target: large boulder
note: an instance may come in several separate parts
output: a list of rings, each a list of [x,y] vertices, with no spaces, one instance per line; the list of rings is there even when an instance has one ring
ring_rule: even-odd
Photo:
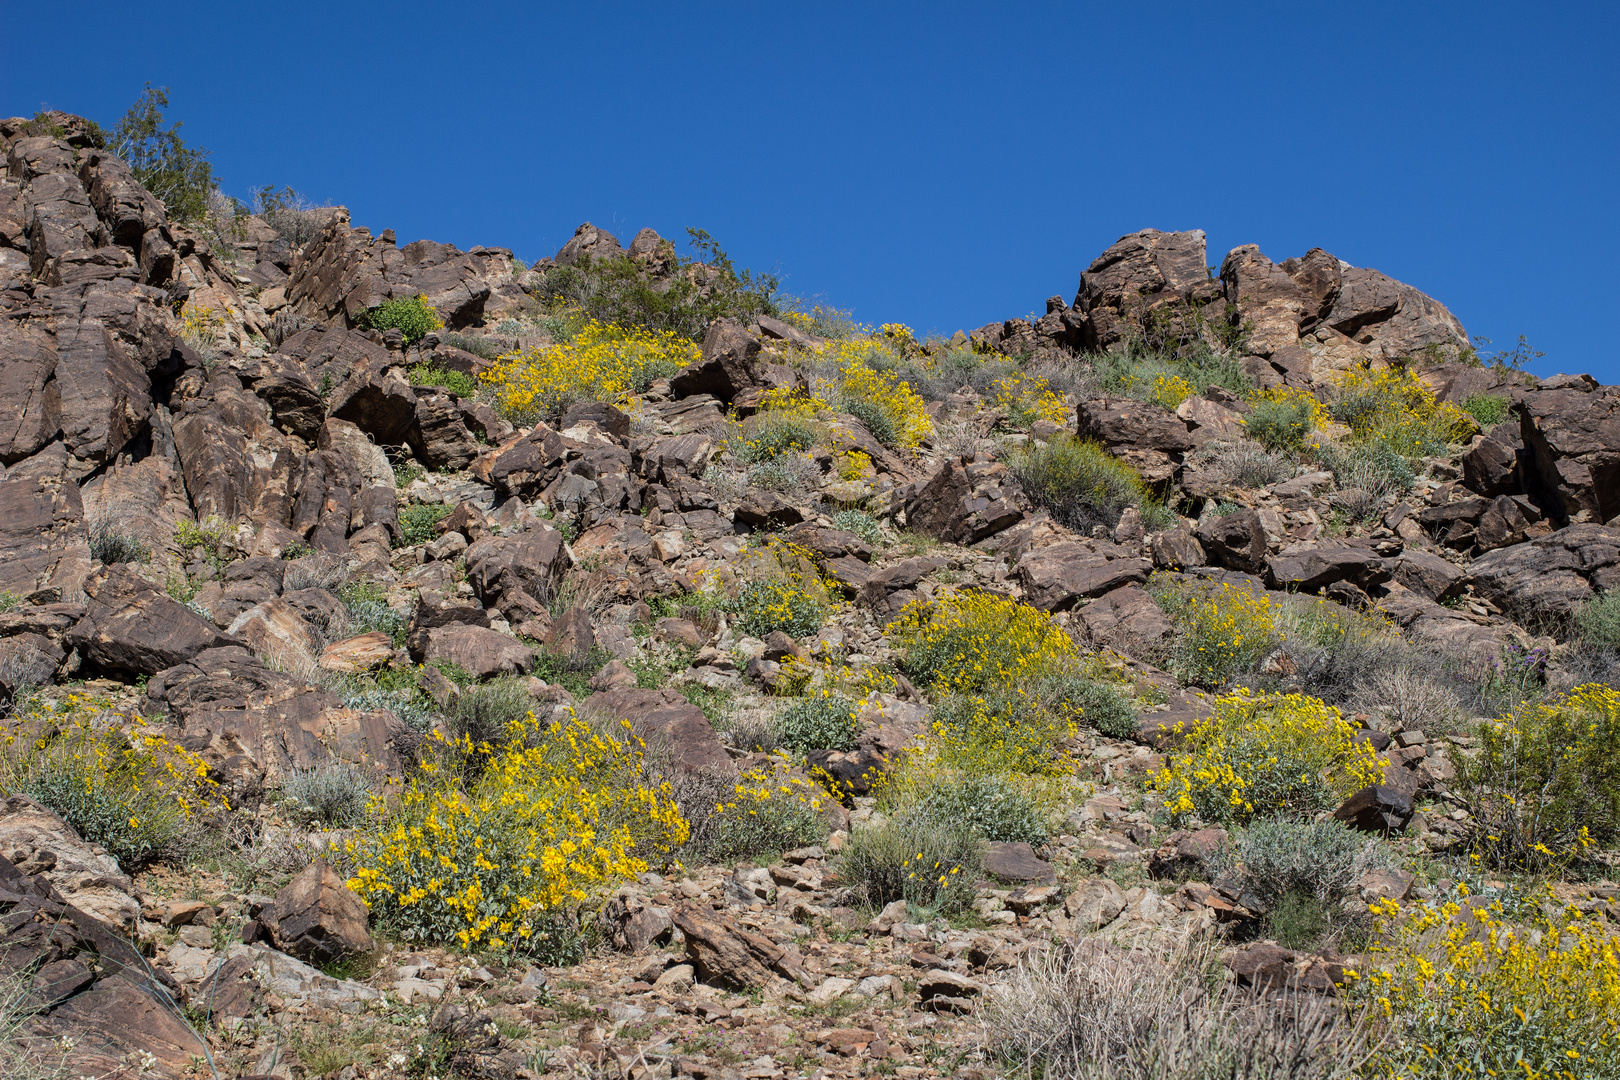
[[[90,555],[79,487],[68,476],[71,459],[60,443],[11,468],[0,482],[0,591],[26,597],[42,591],[52,591],[57,599],[78,589],[90,567]]]
[[[134,898],[134,884],[112,855],[84,841],[74,829],[53,812],[23,795],[15,794],[0,801],[0,855],[24,873],[41,875],[70,903],[124,933],[134,933],[140,913],[140,905]]]
[[[1075,541],[1055,544],[1029,551],[1020,558],[1014,571],[1023,589],[1025,602],[1044,611],[1057,611],[1073,607],[1080,599],[1100,596],[1126,585],[1144,583],[1152,567],[1150,562],[1114,545],[1085,541]]]
[[[1519,407],[1522,441],[1533,462],[1534,483],[1545,496],[1551,516],[1573,522],[1603,524],[1620,518],[1620,387],[1608,386],[1589,391],[1582,386],[1524,394]],[[1476,462],[1474,472],[1479,475],[1485,462]],[[1496,453],[1490,461],[1506,455]]]
[[[428,629],[422,651],[426,663],[444,662],[453,663],[479,680],[505,674],[517,674],[527,672],[535,661],[534,650],[522,644],[510,636],[489,628],[461,623]]]
[[[151,675],[184,662],[209,649],[241,644],[185,605],[163,594],[124,564],[115,564],[86,579],[83,587],[88,599],[85,617],[69,632],[68,638],[84,659],[101,670],[128,675]]]
[[[1110,348],[1140,328],[1145,312],[1167,301],[1186,299],[1195,287],[1208,281],[1205,235],[1201,230],[1169,233],[1150,228],[1122,237],[1084,270],[1073,306],[1081,316],[1081,343],[1092,351]]]
[[[1264,572],[1268,547],[1266,532],[1256,511],[1249,508],[1241,508],[1225,515],[1209,517],[1199,525],[1196,536],[1204,551],[1214,563],[1247,573],[1258,574]]]
[[[670,391],[679,397],[701,394],[710,395],[722,402],[730,402],[747,390],[769,386],[769,380],[758,358],[762,348],[760,339],[729,318],[719,318],[709,325],[702,347],[702,359],[671,378]]]
[[[593,694],[581,704],[582,711],[596,712],[616,720],[628,720],[634,733],[652,746],[666,748],[675,767],[683,772],[712,772],[726,774],[734,773],[734,766],[705,714],[677,691],[666,689],[643,689],[631,687],[606,690]]]
[[[561,532],[545,526],[536,526],[514,536],[489,537],[471,545],[464,556],[469,581],[486,607],[498,607],[515,625],[525,617],[545,610],[563,574],[573,563]]]
[[[1024,515],[1014,497],[1016,487],[1002,463],[964,463],[960,458],[947,460],[935,474],[927,480],[897,490],[894,501],[904,512],[907,527],[915,532],[947,542],[970,545],[1019,523]]]
[[[1524,620],[1557,622],[1571,615],[1596,592],[1620,588],[1620,529],[1591,524],[1576,524],[1530,541],[1490,551],[1470,565],[1467,581],[1478,596]]]
[[[1393,574],[1393,561],[1380,555],[1370,547],[1358,543],[1299,544],[1285,548],[1267,560],[1266,575],[1271,588],[1316,592],[1340,581],[1348,581],[1364,589],[1390,579]]]
[[[276,894],[273,907],[260,914],[278,950],[316,964],[329,964],[350,956],[368,953],[374,947],[367,928],[369,914],[365,903],[324,860],[317,859],[297,875]]]

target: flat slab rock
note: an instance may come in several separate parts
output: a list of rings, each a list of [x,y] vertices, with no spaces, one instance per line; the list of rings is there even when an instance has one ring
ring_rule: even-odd
[[[1055,869],[1050,864],[1038,858],[1029,844],[1022,842],[992,842],[986,846],[983,864],[985,872],[998,880],[1012,884],[1050,884],[1056,881]]]

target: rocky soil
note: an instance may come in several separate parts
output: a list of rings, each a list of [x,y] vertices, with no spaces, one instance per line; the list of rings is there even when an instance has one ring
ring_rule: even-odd
[[[955,345],[1061,365],[1206,311],[1247,330],[1238,362],[1258,387],[1312,387],[1355,365],[1428,356],[1422,378],[1444,402],[1500,394],[1513,409],[1356,522],[1332,473],[1304,466],[1271,483],[1243,484],[1205,450],[1241,439],[1245,403],[1217,389],[1175,407],[1072,390],[1062,421],[1008,433],[1004,410],[970,386],[928,405],[936,431],[913,455],[886,447],[851,416],[836,425],[872,466],[852,481],[822,468],[784,491],[730,483],[724,425],[794,378],[796,351],[817,344],[802,328],[771,318],[711,325],[699,363],[623,407],[582,403],[554,424],[515,426],[486,400],[410,380],[416,366],[476,376],[495,354],[541,343],[522,316],[549,268],[622,250],[608,233],[585,224],[554,259],[520,269],[507,251],[374,236],[338,210],[299,248],[257,217],[224,249],[178,223],[68,116],[66,138],[28,134],[21,120],[0,120],[0,594],[0,685],[60,700],[73,693],[148,723],[203,759],[235,809],[219,829],[233,856],[152,862],[135,873],[22,794],[0,803],[0,967],[26,974],[37,1010],[25,1031],[76,1076],[902,1077],[995,1075],[977,1010],[1007,971],[1089,935],[1153,949],[1251,936],[1256,911],[1195,873],[1225,833],[1170,830],[1142,791],[1175,724],[1209,714],[1206,696],[1155,665],[1173,626],[1143,586],[1156,570],[1382,611],[1411,645],[1483,663],[1536,651],[1548,685],[1577,682],[1558,631],[1587,599],[1620,585],[1620,390],[1581,376],[1532,377],[1457,361],[1469,338],[1446,308],[1414,288],[1316,249],[1278,264],[1246,245],[1209,274],[1203,233],[1147,230],[1123,238],[1085,269],[1075,301],[959,335]],[[592,948],[578,964],[553,965],[394,941],[343,882],[335,834],[301,825],[275,797],[284,777],[335,758],[397,776],[408,773],[433,718],[345,693],[330,675],[418,667],[425,697],[448,701],[450,664],[476,681],[519,675],[540,714],[576,703],[616,715],[669,748],[675,770],[731,774],[766,760],[748,739],[775,711],[795,657],[875,670],[896,660],[885,626],[909,603],[968,586],[1036,606],[1115,672],[1142,708],[1134,738],[1083,731],[1073,745],[1077,793],[1048,844],[991,843],[970,916],[913,923],[904,902],[873,911],[837,874],[839,851],[878,806],[860,784],[927,731],[929,697],[904,680],[862,702],[859,748],[811,760],[857,792],[826,810],[827,838],[759,865],[658,867],[591,905]],[[698,591],[769,531],[817,554],[843,601],[817,635],[752,639],[727,622],[665,615],[659,599]],[[1448,785],[1468,736],[1438,736],[1364,712],[1356,716],[1391,766],[1385,785],[1355,795],[1337,815],[1420,856],[1455,853],[1469,826]],[[1002,458],[1063,429],[1096,441],[1181,500],[1174,524],[1150,532],[1136,512],[1082,533],[1033,505]],[[1231,979],[1330,988],[1345,959],[1256,941],[1231,951]],[[445,326],[415,342],[356,324],[373,304],[422,294]],[[360,580],[401,630],[345,634],[340,586]],[[1361,902],[1435,887],[1405,870],[1373,870],[1355,886]],[[147,549],[147,562],[104,561],[95,545],[112,525]],[[875,542],[835,526],[834,513],[859,505],[881,521]],[[1613,908],[1613,886],[1562,887],[1589,909]],[[202,308],[217,319],[200,335],[179,313]],[[413,507],[454,508],[420,531]],[[628,252],[656,254],[658,237],[641,234]]]

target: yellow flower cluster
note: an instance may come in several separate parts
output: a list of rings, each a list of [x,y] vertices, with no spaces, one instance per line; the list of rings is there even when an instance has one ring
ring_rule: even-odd
[[[1173,646],[1171,666],[1182,680],[1213,689],[1223,687],[1235,676],[1247,670],[1284,641],[1277,627],[1277,610],[1266,593],[1224,583],[1215,586],[1191,580],[1157,575],[1149,583],[1149,590],[1177,627],[1177,637]]]
[[[1393,899],[1371,904],[1377,940],[1364,970],[1349,973],[1353,996],[1369,1002],[1388,1027],[1367,1075],[1392,1078],[1509,1077],[1530,1080],[1596,1080],[1620,1076],[1620,942],[1599,914],[1587,915],[1558,903],[1550,890],[1530,907],[1529,918],[1508,919],[1503,904],[1468,895],[1464,886],[1460,901],[1424,904],[1406,912]]]
[[[812,393],[833,408],[855,416],[865,422],[879,440],[899,449],[912,450],[934,429],[924,401],[894,370],[872,366],[875,357],[880,364],[897,362],[898,358],[884,341],[868,338],[831,342],[817,350],[821,358],[830,364],[831,377],[817,379]]]
[[[1331,423],[1332,417],[1326,405],[1309,390],[1300,387],[1276,386],[1255,390],[1247,399],[1252,402],[1302,403],[1309,408],[1311,428],[1318,431]]]
[[[1014,426],[1029,427],[1039,419],[1062,425],[1068,418],[1068,407],[1063,398],[1052,390],[1045,379],[1019,371],[995,380],[990,389],[990,398],[994,405],[1004,411]]]
[[[1182,376],[1160,374],[1154,378],[1149,389],[1149,399],[1173,410],[1194,394],[1196,389],[1192,382]]]
[[[831,589],[821,573],[816,555],[804,547],[771,535],[764,543],[744,551],[737,570],[741,583],[729,604],[738,615],[740,628],[752,636],[763,638],[774,630],[780,630],[795,638],[813,633],[823,625],[833,602]]]
[[[1078,726],[1073,715],[1059,714],[1030,699],[1021,688],[1008,695],[970,696],[945,710],[936,707],[930,733],[919,753],[907,765],[913,784],[919,771],[938,780],[946,775],[971,776],[1023,774],[1055,776],[1071,773],[1071,761],[1062,751],[1063,742],[1078,735]]]
[[[376,796],[372,808],[379,825],[347,843],[355,869],[350,885],[403,939],[491,949],[524,948],[544,921],[585,901],[595,891],[647,870],[649,858],[672,850],[687,839],[688,829],[666,785],[646,778],[641,743],[630,732],[589,724],[570,711],[565,719],[547,724],[531,715],[512,723],[500,747],[437,736],[423,766],[392,799]]]
[[[1379,441],[1394,451],[1412,456],[1435,452],[1446,444],[1461,441],[1479,429],[1476,421],[1458,406],[1437,401],[1434,393],[1409,370],[1393,368],[1378,371],[1358,367],[1345,371],[1338,384],[1334,413],[1358,439]]]
[[[1163,793],[1165,805],[1174,818],[1196,815],[1209,822],[1244,822],[1254,817],[1283,812],[1307,814],[1327,809],[1358,789],[1383,781],[1385,763],[1369,742],[1355,740],[1357,729],[1335,708],[1318,699],[1296,694],[1253,694],[1246,690],[1215,700],[1212,716],[1188,728],[1185,723],[1176,726],[1179,748],[1167,756],[1166,767],[1152,778],[1150,786]]]
[[[875,472],[871,457],[858,449],[849,449],[840,454],[836,461],[837,474],[842,481],[852,481],[874,476]]]
[[[932,601],[918,601],[908,605],[886,631],[904,656],[902,666],[911,677],[931,686],[970,693],[1018,685],[1035,676],[1053,672],[1073,662],[1078,652],[1071,638],[1053,622],[1049,614],[1017,601],[978,592],[949,592]]]
[[[539,346],[502,355],[479,378],[493,389],[502,412],[525,421],[558,414],[572,402],[586,399],[618,403],[635,393],[644,392],[655,379],[670,377],[702,357],[699,348],[681,335],[589,321],[568,343]]]
[[[218,330],[225,325],[225,317],[213,307],[195,304],[188,301],[179,312],[182,339],[195,350],[206,351],[212,349]]]

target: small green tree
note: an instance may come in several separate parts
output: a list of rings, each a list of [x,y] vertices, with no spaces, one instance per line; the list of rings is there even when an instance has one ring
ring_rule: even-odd
[[[180,121],[164,128],[164,110],[169,106],[168,87],[154,88],[148,83],[142,95],[112,129],[108,148],[129,165],[136,179],[163,202],[172,220],[193,221],[202,218],[209,211],[209,198],[216,186],[206,148],[186,146],[179,136]]]

